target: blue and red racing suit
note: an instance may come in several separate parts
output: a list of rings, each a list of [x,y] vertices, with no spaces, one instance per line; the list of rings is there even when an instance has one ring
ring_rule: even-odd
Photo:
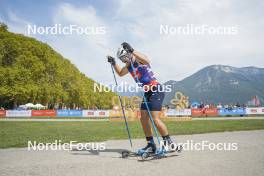
[[[160,85],[154,75],[149,64],[140,64],[139,62],[135,61],[128,66],[128,70],[136,82],[139,86],[151,86],[152,88],[147,91],[145,91],[144,95],[146,99],[148,106],[151,111],[161,111],[162,105],[163,100],[165,95],[163,91],[161,91],[156,87],[160,86]],[[144,102],[142,102],[141,105],[141,110],[147,110],[147,108]],[[133,66],[135,70],[136,71],[134,72],[131,64],[133,64]],[[136,77],[136,76],[138,77],[138,81]],[[136,73],[136,75],[135,74],[133,73]]]

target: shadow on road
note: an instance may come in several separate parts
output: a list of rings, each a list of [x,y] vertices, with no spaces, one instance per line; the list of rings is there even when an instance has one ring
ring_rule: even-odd
[[[129,151],[126,149],[113,149],[97,150],[91,150],[93,149],[89,150],[80,150],[74,149],[70,151],[75,152],[81,152],[79,153],[73,153],[73,155],[99,155],[101,153],[119,153],[121,155],[123,151]]]
[[[130,151],[126,149],[114,149],[96,150],[81,150],[73,149],[75,150],[71,150],[73,155],[93,155],[103,157],[120,158],[122,158],[122,154],[123,151]],[[161,156],[151,155],[147,158],[146,159],[142,159],[141,156],[138,155],[133,152],[131,152],[131,153],[127,158],[123,158],[124,159],[138,158],[138,161],[141,162],[151,161],[156,160],[168,158],[180,156],[177,154],[173,154],[169,153],[164,155],[166,156]],[[102,153],[115,153],[119,154],[119,157],[108,156],[100,155]]]
[[[158,160],[162,159],[175,157],[180,156],[176,154],[172,155],[173,154],[167,155],[165,153],[165,156],[151,156],[143,160],[143,159],[137,161],[142,162],[148,162],[146,161],[150,162],[148,161]]]

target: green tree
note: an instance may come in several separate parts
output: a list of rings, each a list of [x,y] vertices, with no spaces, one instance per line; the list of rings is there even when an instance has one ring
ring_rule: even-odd
[[[92,79],[88,78],[82,73],[68,60],[63,57],[46,44],[31,38],[19,34],[15,34],[7,31],[8,27],[4,24],[0,22],[0,102],[0,106],[7,108],[12,108],[16,105],[24,104],[30,102],[35,103],[39,103],[53,107],[56,105],[65,105],[71,107],[77,106],[83,108],[95,107],[100,108],[111,108],[111,96],[115,96],[115,94],[111,92],[109,93],[105,92],[99,93],[93,92],[93,84],[95,83]]]

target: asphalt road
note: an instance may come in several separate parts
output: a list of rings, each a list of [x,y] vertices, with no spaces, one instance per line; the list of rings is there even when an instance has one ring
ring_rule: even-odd
[[[140,157],[132,157],[125,159],[121,158],[120,152],[124,149],[129,149],[129,144],[127,140],[105,141],[106,150],[98,152],[94,151],[78,151],[74,150],[70,151],[30,151],[26,148],[10,149],[0,149],[0,175],[20,176],[23,175],[53,175],[57,176],[62,175],[66,176],[71,175],[81,175],[98,176],[105,175],[114,176],[118,175],[131,176],[141,175],[152,176],[180,175],[185,176],[192,175],[215,176],[238,175],[242,176],[247,175],[262,176],[264,172],[264,130],[252,131],[231,132],[189,135],[172,136],[175,141],[184,143],[188,141],[194,143],[199,143],[203,141],[208,141],[213,144],[222,143],[236,143],[237,150],[222,151],[216,150],[209,150],[207,147],[204,151],[190,150],[186,149],[180,153],[171,153],[162,159],[150,158],[146,161],[142,161]],[[133,140],[135,149],[145,145],[145,140]]]

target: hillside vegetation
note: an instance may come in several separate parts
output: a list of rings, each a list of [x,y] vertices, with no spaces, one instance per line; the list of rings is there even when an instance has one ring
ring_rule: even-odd
[[[68,60],[55,51],[48,45],[33,38],[26,37],[26,36],[9,32],[5,24],[1,24],[0,27],[0,100],[0,106],[6,108],[12,108],[18,105],[30,102],[33,103],[40,103],[44,105],[48,105],[52,109],[55,105],[72,107],[76,106],[84,108],[110,108],[111,104],[111,97],[115,95],[114,93],[97,93],[93,92],[93,87],[94,81],[88,78],[82,73]]]

